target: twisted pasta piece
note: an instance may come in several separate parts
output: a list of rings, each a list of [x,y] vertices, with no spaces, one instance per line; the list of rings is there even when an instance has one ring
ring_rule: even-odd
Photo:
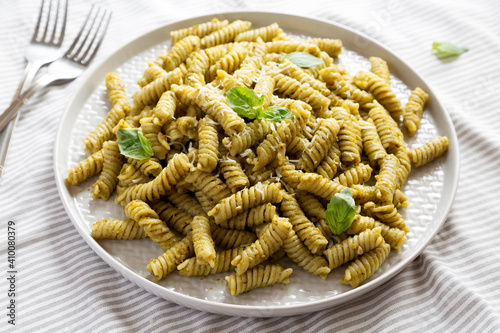
[[[226,289],[232,296],[236,296],[240,294],[256,288],[272,285],[279,283],[289,283],[289,277],[293,271],[291,268],[285,268],[278,264],[273,264],[264,266],[260,265],[247,271],[243,275],[234,274],[224,277],[227,282]]]
[[[380,228],[382,237],[383,237],[385,242],[390,245],[392,249],[399,250],[406,240],[406,233],[402,230],[396,228],[392,228],[370,217],[360,215],[356,214],[351,225],[347,230],[347,234],[357,234],[362,232],[368,229]]]
[[[372,56],[373,57],[369,57],[369,58],[371,65],[371,72],[375,74],[386,81],[388,84],[390,81],[390,74],[388,66],[386,61],[381,58]]]
[[[192,183],[195,189],[202,192],[207,196],[216,201],[220,201],[232,194],[227,186],[222,180],[214,176],[210,173],[194,169],[189,172],[185,178],[187,182]]]
[[[271,103],[272,102],[272,98],[275,86],[275,82],[274,78],[268,75],[261,75],[258,79],[255,86],[254,90],[256,94],[264,96],[264,101],[262,107],[264,109],[268,107]]]
[[[404,193],[401,190],[397,189],[396,189],[393,200],[393,205],[397,208],[403,207],[407,207],[409,205],[408,200],[408,199]]]
[[[280,248],[292,227],[288,219],[275,216],[269,227],[255,242],[245,248],[240,255],[234,258],[231,262],[232,265],[236,267],[236,274],[240,275],[246,272],[247,270],[256,266],[267,259],[271,254],[275,252]]]
[[[290,189],[296,189],[300,181],[300,178],[303,173],[302,171],[296,170],[294,165],[290,163],[286,158],[283,165],[276,167],[276,173],[280,180],[285,186],[287,190]]]
[[[176,267],[180,264],[186,259],[193,256],[193,244],[190,233],[182,239],[165,252],[156,259],[152,259],[146,267],[151,274],[155,276],[156,281],[159,281],[167,275],[176,269]]]
[[[341,53],[342,47],[342,42],[340,39],[320,38],[313,38],[308,40],[308,42],[314,43],[318,46],[320,50],[325,52],[331,57],[339,57],[337,56]]]
[[[118,104],[122,104],[123,111],[127,114],[130,110],[130,104],[125,92],[125,88],[121,78],[118,74],[113,72],[108,72],[105,77],[105,82],[108,96],[108,100],[109,100],[113,107]]]
[[[247,158],[247,162],[253,166],[253,172],[263,168],[276,158],[278,155],[280,146],[286,148],[286,146],[298,132],[297,127],[294,122],[288,119],[284,119],[280,124],[275,131],[267,135],[265,140],[258,146],[256,150],[257,156]]]
[[[334,239],[334,235],[335,236],[331,231],[327,224],[326,223],[325,219],[319,219],[315,224],[316,226],[321,232],[326,239]]]
[[[214,224],[211,224],[212,235],[215,245],[221,248],[228,249],[237,248],[242,246],[246,246],[253,243],[257,238],[255,233],[243,230],[227,229],[221,228]]]
[[[195,196],[202,207],[205,213],[209,212],[217,203],[214,199],[205,194],[204,192],[200,191],[195,191]]]
[[[217,167],[219,155],[219,141],[218,137],[217,124],[209,116],[205,116],[204,118],[199,121],[198,132],[199,143],[198,156],[198,162],[197,169],[207,172],[211,172]]]
[[[300,205],[300,207],[308,218],[315,222],[326,217],[325,208],[321,202],[313,195],[307,192],[303,191],[299,191],[295,194]]]
[[[299,128],[303,130],[307,126],[308,121],[312,121],[313,116],[311,114],[312,109],[310,105],[302,101],[293,99],[275,98],[273,95],[272,105],[276,106],[285,107],[289,109],[294,116],[294,122]]]
[[[248,54],[248,50],[243,46],[237,43],[229,52],[218,60],[214,65],[210,66],[209,71],[207,74],[207,81],[212,81],[217,75],[217,70],[222,70],[230,74],[240,67],[242,61],[246,58]]]
[[[365,91],[361,90],[356,87],[349,84],[349,83],[335,67],[327,67],[319,71],[319,74],[322,80],[327,83],[327,87],[333,90],[334,93],[342,98],[352,100],[360,105],[364,105],[373,101],[373,96]]]
[[[318,113],[325,112],[330,104],[330,100],[326,97],[320,92],[312,88],[306,83],[301,83],[297,80],[288,76],[279,73],[275,73],[273,76],[276,82],[276,88],[280,94],[309,103],[312,108]]]
[[[161,171],[163,168],[158,158],[152,157],[151,158],[143,160],[139,160],[130,158],[127,159],[127,162],[132,165],[137,169],[143,174],[147,176],[158,176]]]
[[[180,240],[178,238],[159,217],[157,213],[146,203],[140,200],[133,200],[125,206],[124,212],[127,218],[135,220],[144,230],[147,236],[156,243],[165,251],[170,248]]]
[[[85,147],[85,151],[90,153],[94,153],[98,151],[102,148],[104,142],[111,140],[114,137],[113,128],[118,125],[120,120],[124,119],[125,115],[124,103],[116,103],[107,114],[105,118],[101,121],[93,131],[89,133],[87,137],[83,141]]]
[[[334,269],[354,259],[358,256],[371,250],[381,245],[384,241],[384,240],[381,234],[381,228],[377,228],[372,229],[368,229],[358,234],[348,238],[338,244],[336,244],[324,251],[324,254],[328,260],[330,269]]]
[[[370,162],[370,165],[374,167],[378,166],[382,160],[386,157],[387,153],[384,148],[376,128],[372,120],[368,118],[368,121],[360,120],[359,121],[361,131],[364,150]]]
[[[202,265],[197,262],[196,258],[191,258],[184,260],[181,264],[177,266],[178,273],[182,276],[206,276],[226,272],[232,269],[231,261],[236,257],[242,253],[244,247],[237,247],[239,248],[230,249],[220,252],[216,253],[214,268],[209,265]]]
[[[187,73],[185,83],[192,86],[195,86],[200,83],[205,83],[205,78],[208,71],[212,63],[211,58],[214,63],[224,55],[227,53],[227,49],[224,45],[220,45],[206,50],[201,50],[190,55],[186,61],[187,67]]]
[[[371,176],[373,170],[370,166],[366,164],[361,163],[356,166],[349,168],[339,175],[335,180],[341,184],[347,187],[351,187],[356,184],[363,184],[369,180]]]
[[[292,195],[284,193],[280,209],[282,216],[288,218],[299,238],[312,253],[321,253],[325,248],[328,242],[321,232],[305,215],[296,199]]]
[[[360,71],[353,79],[355,84],[361,89],[371,92],[377,101],[386,108],[386,109],[395,120],[398,120],[403,114],[403,108],[400,101],[395,94],[391,89],[388,82],[373,73],[364,71]]]
[[[139,224],[134,221],[130,219],[126,220],[112,219],[97,220],[92,226],[92,237],[95,239],[141,239],[146,237],[146,234],[144,230]]]
[[[68,170],[68,176],[65,180],[72,185],[79,185],[87,179],[101,172],[104,162],[103,155],[103,151],[99,150],[80,162],[76,165]]]
[[[291,77],[303,84],[307,84],[314,89],[320,92],[325,96],[327,96],[330,94],[330,90],[326,86],[325,82],[316,79],[309,74],[301,68],[296,65],[287,59],[284,59],[282,63],[278,65],[277,70],[281,73]]]
[[[424,107],[428,100],[429,96],[425,91],[418,87],[411,92],[408,102],[405,107],[403,117],[403,123],[409,132],[409,136],[413,136],[418,129],[422,115]]]
[[[350,115],[348,121],[344,121],[338,133],[339,148],[341,153],[341,159],[343,163],[350,166],[359,164],[361,160],[362,147],[362,142],[361,133],[359,125],[354,116]]]
[[[341,164],[340,157],[341,153],[337,142],[333,142],[328,151],[326,155],[316,169],[316,172],[325,178],[330,179],[334,178],[337,172],[337,170]]]
[[[283,32],[283,31],[276,22],[272,24],[264,27],[239,33],[235,38],[235,41],[238,42],[244,41],[255,42],[257,41],[259,37],[265,42],[269,42],[275,37]]]
[[[280,189],[280,184],[266,184],[260,183],[258,184],[235,193],[228,197],[221,200],[207,215],[214,218],[215,223],[220,224],[229,219],[249,209],[265,203],[279,203],[282,199],[282,193]]]
[[[225,93],[226,92],[236,86],[242,86],[251,87],[253,84],[258,72],[262,65],[262,56],[253,56],[245,58],[239,69],[237,69],[231,76],[222,70],[217,70],[217,77],[220,81]]]
[[[175,207],[192,216],[204,215],[205,213],[202,207],[196,198],[195,198],[189,193],[182,193],[175,192],[166,194],[166,197],[169,202],[176,206]]]
[[[221,147],[221,153],[223,156],[219,161],[219,166],[225,180],[226,184],[231,191],[231,192],[235,193],[250,185],[249,179],[244,172],[240,163],[237,159],[229,155],[225,147]]]
[[[182,71],[179,67],[164,75],[160,76],[150,83],[143,87],[142,87],[140,91],[134,94],[132,97],[134,101],[134,108],[138,110],[143,109],[147,105],[151,105],[156,104],[163,94],[165,92],[169,90],[175,84],[177,85],[182,83],[182,79],[183,75]]]
[[[113,141],[108,141],[103,144],[103,165],[101,173],[98,179],[93,186],[93,190],[91,193],[91,198],[100,198],[106,201],[108,200],[115,188],[118,181],[118,176],[121,170],[123,163],[123,155],[120,154],[119,148],[117,142]]]
[[[160,196],[164,195],[176,184],[183,178],[184,178],[192,166],[189,162],[187,156],[184,154],[176,154],[168,163],[166,166],[155,179],[147,183],[134,185],[127,188],[119,195],[116,197],[115,202],[124,206],[129,202],[136,199],[146,201],[153,201],[160,198]]]
[[[352,288],[358,287],[361,283],[374,274],[374,273],[380,266],[385,260],[388,256],[390,251],[390,245],[383,243],[382,245],[369,252],[364,254],[359,258],[354,261],[345,271],[344,276],[339,282],[345,284],[350,284]]]
[[[186,136],[180,131],[179,126],[179,121],[180,117],[164,125],[163,128],[167,138],[171,145],[176,144],[180,144],[183,148],[185,143],[189,142],[189,137]],[[177,151],[172,149],[167,153],[169,154],[174,153]],[[168,159],[168,154],[166,158]]]
[[[400,162],[400,166],[398,172],[398,176],[396,188],[399,189],[403,186],[412,168],[411,161],[408,150],[407,149],[405,145],[401,146],[396,150],[395,155],[399,161]]]
[[[260,141],[274,130],[276,129],[275,122],[266,120],[262,120],[261,122],[255,120],[252,122],[246,123],[243,130],[235,135],[227,136],[222,139],[222,143],[229,151],[232,156],[236,156],[236,155],[241,153],[248,149],[255,144]]]
[[[281,53],[302,52],[306,52],[311,54],[314,56],[319,57],[321,51],[318,46],[312,43],[304,43],[301,41],[292,41],[280,40],[278,41],[266,42],[266,47],[267,53]]]
[[[129,163],[124,163],[120,172],[117,178],[118,178],[117,189],[117,193],[122,191],[118,189],[126,187],[136,184],[143,183],[150,181],[150,177],[145,175],[133,165]]]
[[[191,223],[192,233],[193,246],[196,258],[197,263],[201,265],[208,265],[213,268],[215,267],[216,253],[213,240],[211,236],[210,223],[207,217],[203,216],[195,216]]]
[[[381,164],[379,174],[375,176],[376,181],[375,185],[377,198],[384,204],[392,204],[394,194],[396,189],[398,178],[398,173],[400,168],[400,164],[399,159],[395,156],[389,153],[384,159]]]
[[[167,74],[167,73],[163,68],[162,66],[154,62],[148,62],[148,67],[144,72],[143,77],[136,83],[141,87],[143,87],[151,82],[157,78],[163,75]]]
[[[260,205],[247,210],[240,214],[228,220],[221,223],[220,227],[228,229],[234,229],[243,230],[247,227],[251,228],[265,223],[272,222],[273,218],[277,215],[276,211],[277,207],[269,203]]]
[[[173,70],[176,68],[186,60],[190,54],[199,50],[201,42],[199,36],[188,36],[183,38],[174,44],[171,50],[161,55],[157,58],[156,62],[160,65],[168,72]]]
[[[152,118],[141,119],[141,130],[144,136],[148,139],[152,146],[153,155],[160,160],[165,159],[167,153],[170,148],[169,145],[165,146],[160,143],[158,136],[161,135],[161,130],[162,130],[161,126],[154,124]]]
[[[162,126],[166,123],[170,122],[174,117],[178,101],[175,94],[170,90],[163,93],[155,106],[152,111],[154,115],[153,122],[156,125]]]
[[[176,124],[178,129],[181,134],[191,140],[197,137],[198,127],[198,121],[196,117],[188,116],[183,116],[176,119]]]
[[[388,205],[379,206],[372,202],[367,202],[362,206],[362,210],[363,214],[369,216],[373,217],[382,222],[390,227],[397,228],[403,230],[406,234],[411,230],[407,227],[403,218],[398,212],[392,203]]]
[[[340,130],[340,126],[336,120],[332,118],[329,119],[321,119],[318,123],[318,129],[314,134],[311,143],[301,156],[297,165],[301,169],[307,172],[313,172],[327,154],[330,148],[334,143]]]
[[[377,192],[375,186],[362,185],[358,184],[355,184],[351,186],[351,190],[353,193],[353,200],[354,198],[356,204],[362,204],[371,201],[376,201],[378,200],[377,196]]]
[[[440,136],[432,139],[428,141],[420,147],[413,149],[408,152],[412,167],[416,168],[429,163],[445,153],[449,147],[449,142],[448,138],[444,136]]]
[[[186,235],[192,230],[191,225],[193,218],[192,216],[175,207],[171,204],[167,202],[159,200],[155,200],[151,205],[151,206],[157,213],[160,219],[162,220],[171,228],[182,234]]]
[[[396,123],[387,112],[377,101],[369,105],[370,106],[369,117],[373,120],[383,146],[386,151],[390,153],[395,151],[399,147],[404,145],[402,134],[398,127]]]
[[[321,256],[312,254],[309,250],[301,241],[294,230],[292,229],[284,240],[282,248],[290,259],[291,259],[299,266],[315,275],[319,276],[324,281],[331,270],[328,266],[328,262]]]
[[[204,48],[208,48],[217,45],[227,43],[233,40],[237,35],[250,29],[251,25],[251,22],[247,21],[236,20],[228,25],[205,36],[201,40],[201,46]]]
[[[230,23],[226,20],[220,21],[215,18],[208,22],[202,23],[187,28],[171,31],[170,35],[172,39],[172,44],[174,44],[181,39],[187,36],[197,36],[201,38],[215,31],[227,26]]]
[[[340,193],[346,187],[337,182],[328,179],[318,174],[312,173],[304,173],[299,176],[299,181],[297,187],[298,190],[304,190],[329,201],[336,193]],[[355,195],[355,191],[353,191],[353,196]]]
[[[273,174],[273,171],[271,167],[267,168],[262,168],[254,172],[252,169],[253,165],[247,163],[245,164],[246,166],[245,171],[250,183],[250,186],[253,186],[259,183],[266,183],[271,182]],[[280,148],[279,146],[278,149]]]
[[[193,118],[199,119],[203,118],[205,115],[205,113],[198,106],[192,105],[187,105],[185,111],[185,115],[191,117],[195,117]]]
[[[211,91],[206,87],[199,85],[193,88],[185,85],[181,86],[175,85],[171,88],[176,94],[178,99],[185,104],[193,104],[197,105],[202,109],[217,122],[221,125],[225,132],[229,135],[235,134],[241,132],[244,128],[245,124],[244,120],[227,105],[225,98]]]
[[[286,146],[286,152],[288,155],[297,156],[301,154],[307,147],[309,143],[309,142],[303,135],[299,134],[298,136],[294,137],[290,143]]]

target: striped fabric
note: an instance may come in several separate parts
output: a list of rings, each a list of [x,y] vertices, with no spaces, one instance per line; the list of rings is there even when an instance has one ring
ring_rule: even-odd
[[[68,85],[53,88],[35,97],[25,109],[13,137],[4,175],[0,185],[0,331],[43,332],[360,332],[500,332],[500,233],[498,211],[500,204],[500,113],[496,103],[499,99],[500,7],[499,1],[354,1],[350,2],[309,0],[247,1],[214,0],[210,1],[130,1],[106,0],[99,3],[113,10],[113,20],[97,60],[102,59],[124,43],[153,28],[172,21],[213,12],[233,10],[263,10],[315,16],[335,21],[359,30],[381,41],[416,69],[438,93],[452,118],[458,134],[461,159],[461,172],[458,193],[452,209],[442,229],[422,254],[393,279],[364,296],[335,308],[291,317],[253,318],[222,316],[190,309],[154,296],[121,276],[92,251],[73,227],[62,205],[56,188],[52,163],[55,135],[60,118],[68,100],[84,77]],[[35,22],[40,1],[36,0],[2,1],[0,13],[0,109],[5,109],[10,102],[25,64],[22,56]],[[14,220],[17,234],[16,327],[7,324],[7,223]],[[439,61],[430,51],[432,41],[448,41],[470,48],[469,52],[452,61]],[[74,36],[90,6],[86,0],[71,0],[67,36]]]

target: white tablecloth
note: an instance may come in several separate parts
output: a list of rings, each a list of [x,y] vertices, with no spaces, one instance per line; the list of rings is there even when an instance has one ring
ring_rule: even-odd
[[[26,332],[298,332],[356,331],[361,332],[500,332],[500,221],[497,215],[500,204],[500,114],[497,103],[499,99],[500,5],[498,1],[319,1],[231,1],[227,0],[197,1],[128,1],[106,0],[98,3],[114,11],[108,33],[96,60],[102,59],[124,43],[156,27],[173,21],[214,12],[233,10],[263,10],[315,16],[341,23],[372,36],[392,49],[423,76],[438,93],[452,118],[458,135],[461,160],[459,189],[451,211],[443,227],[429,246],[395,278],[360,298],[331,309],[291,317],[253,318],[223,316],[190,309],[154,296],[121,276],[92,251],[75,229],[62,205],[56,188],[52,161],[55,133],[65,106],[81,80],[40,93],[26,106],[13,138],[0,190],[0,331],[15,330]],[[31,36],[40,2],[36,0],[2,1],[0,15],[0,109],[6,108],[10,102],[25,66],[24,51]],[[17,235],[16,326],[8,325],[7,221],[14,221]],[[430,52],[432,41],[447,41],[467,47],[471,50],[453,61],[440,61]],[[71,0],[69,7],[68,43],[79,28],[90,5],[87,1]]]

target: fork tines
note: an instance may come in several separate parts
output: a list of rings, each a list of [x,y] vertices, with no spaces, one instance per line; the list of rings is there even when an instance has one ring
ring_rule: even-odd
[[[111,16],[111,11],[107,10],[103,10],[99,7],[92,5],[91,9],[84,23],[75,40],[66,53],[65,57],[82,65],[86,66],[94,57],[101,44],[106,32]]]
[[[42,0],[42,2],[34,32],[32,39],[33,43],[51,44],[58,47],[62,44],[65,33],[68,4],[68,0],[65,0],[63,6],[61,6],[60,0],[57,0],[56,8],[53,11],[53,0],[47,0],[49,1]],[[63,17],[59,18],[62,13]]]

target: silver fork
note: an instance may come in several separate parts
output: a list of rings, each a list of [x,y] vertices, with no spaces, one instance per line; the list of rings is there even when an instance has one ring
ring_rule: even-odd
[[[47,73],[34,82],[28,89],[15,99],[9,107],[0,116],[0,129],[1,131],[16,114],[20,107],[25,104],[32,95],[41,89],[50,85],[58,83],[66,83],[73,80],[81,74],[94,58],[101,44],[106,32],[109,22],[112,13],[106,10],[101,14],[101,8],[95,9],[93,5],[83,25],[75,40],[62,58],[50,64],[47,69]]]
[[[40,68],[56,60],[61,57],[62,53],[60,49],[65,35],[66,22],[67,18],[68,0],[65,0],[64,6],[61,10],[61,5],[59,0],[57,1],[57,5],[54,14],[53,7],[53,1],[49,0],[47,6],[45,6],[45,0],[42,0],[37,22],[32,38],[25,52],[25,56],[27,64],[20,83],[16,92],[14,99],[18,97],[23,91],[23,87],[29,87],[33,79]],[[48,12],[44,21],[42,23],[44,8],[48,6]],[[60,14],[63,14],[62,22],[58,22]],[[51,23],[51,17],[55,15],[52,26]],[[63,26],[59,29],[59,24]]]
[[[111,16],[111,12],[106,10],[102,13],[99,7],[95,10],[93,5],[83,25],[75,40],[63,57],[51,63],[47,69],[47,73],[34,82],[30,87],[14,100],[4,113],[0,115],[0,131],[4,129],[15,116],[18,111],[28,100],[31,96],[41,89],[53,84],[66,83],[75,79],[86,69],[95,56],[104,38]],[[0,177],[1,175],[3,165],[0,165]]]
[[[47,6],[45,0],[42,0],[37,21],[32,38],[25,51],[25,58],[27,62],[21,81],[15,93],[13,100],[17,99],[21,93],[25,91],[27,87],[29,87],[40,68],[56,60],[62,56],[61,46],[65,35],[68,5],[68,0],[65,0],[63,8],[61,8],[61,1],[57,0],[57,5],[53,9],[53,0],[48,0]],[[11,120],[7,128],[0,132],[0,177],[6,157],[8,148],[13,131],[19,117],[19,116]],[[43,15],[46,8],[47,15]],[[63,19],[59,19],[61,15]]]

